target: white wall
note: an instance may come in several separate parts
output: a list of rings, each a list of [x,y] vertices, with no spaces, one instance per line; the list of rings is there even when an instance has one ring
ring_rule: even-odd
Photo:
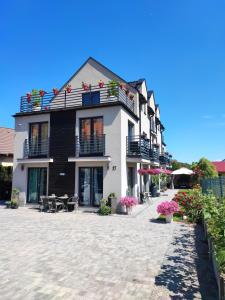
[[[20,116],[15,118],[15,129],[14,148],[13,171],[13,179],[12,186],[20,189],[21,193],[23,196],[24,200],[26,200],[25,198],[27,191],[27,168],[30,167],[48,167],[48,164],[39,164],[31,165],[33,164],[25,165],[24,166],[24,170],[22,170],[21,166],[22,165],[17,162],[17,159],[22,159],[23,157],[24,146],[24,142],[29,136],[29,125],[30,123],[39,122],[46,122],[50,123],[50,114],[38,114],[40,115],[24,116]],[[50,125],[49,127],[49,133],[50,131]]]

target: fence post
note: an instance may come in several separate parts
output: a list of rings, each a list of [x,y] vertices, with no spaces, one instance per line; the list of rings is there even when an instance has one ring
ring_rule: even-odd
[[[219,176],[219,180],[220,190],[221,197],[222,199],[224,195],[223,194],[223,187],[222,176]]]

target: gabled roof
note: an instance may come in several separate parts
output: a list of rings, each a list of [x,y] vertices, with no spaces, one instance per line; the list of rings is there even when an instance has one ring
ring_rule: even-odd
[[[153,94],[153,90],[149,90],[148,92],[147,90],[147,94],[148,100]]]
[[[214,161],[211,163],[215,166],[218,173],[225,173],[225,161]]]
[[[146,80],[143,78],[141,79],[140,79],[133,81],[127,83],[133,87],[133,88],[138,89],[139,86],[143,84],[142,83]]]
[[[69,83],[79,72],[89,61],[92,61],[99,65],[103,68],[109,72],[113,75],[117,77],[118,77],[118,79],[130,86],[133,90],[135,88],[131,85],[124,79],[115,73],[98,61],[92,57],[89,57],[78,69],[66,82],[61,88],[60,91],[64,89],[63,88],[69,84]]]
[[[1,154],[6,155],[11,155],[13,154],[13,150],[14,146],[13,147],[14,141],[14,130],[10,128],[8,128],[0,127],[0,156]]]

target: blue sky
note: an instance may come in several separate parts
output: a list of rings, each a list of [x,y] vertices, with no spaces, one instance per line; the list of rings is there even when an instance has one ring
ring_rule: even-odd
[[[176,0],[168,1],[164,0],[114,1],[49,1],[14,0],[1,2],[0,7],[0,69],[1,103],[0,126],[14,127],[14,121],[11,115],[19,111],[20,96],[33,88],[50,90],[54,87],[60,87],[88,57],[92,56],[129,81],[145,77],[148,83],[148,88],[154,90],[156,99],[161,108],[161,117],[166,129],[165,136],[169,151],[173,154],[176,159],[189,162],[198,160],[202,155],[212,160],[225,159],[225,12],[225,2],[221,0]]]

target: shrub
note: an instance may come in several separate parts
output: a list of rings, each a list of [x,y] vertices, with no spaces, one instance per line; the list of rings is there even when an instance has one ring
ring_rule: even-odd
[[[187,216],[189,221],[192,222],[199,222],[202,220],[203,214],[203,207],[204,197],[200,190],[198,189],[195,189],[184,192],[182,191],[177,193],[173,199],[173,200],[179,204],[180,208],[180,213]]]
[[[111,206],[110,208],[107,204],[108,201],[106,199],[102,199],[100,202],[100,207],[98,213],[101,215],[107,215],[111,214]]]
[[[174,201],[165,201],[161,203],[157,206],[157,212],[161,214],[166,216],[167,215],[174,214],[172,213],[178,212],[179,208],[178,204]]]

